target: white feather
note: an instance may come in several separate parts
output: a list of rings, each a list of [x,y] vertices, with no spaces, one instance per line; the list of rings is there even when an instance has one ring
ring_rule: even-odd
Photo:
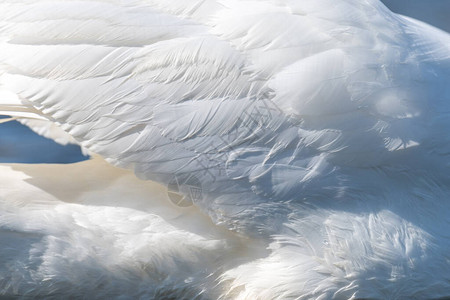
[[[450,35],[430,26],[392,13],[377,0],[362,1],[348,0],[255,0],[112,1],[17,1],[0,3],[0,112],[15,117],[45,119],[40,124],[55,124],[64,131],[40,130],[49,137],[75,141],[115,165],[134,170],[138,177],[168,186],[194,179],[202,193],[194,197],[191,190],[178,190],[196,204],[184,212],[170,206],[163,188],[150,181],[144,182],[95,160],[71,166],[2,166],[0,233],[2,257],[9,257],[0,274],[0,295],[75,297],[91,295],[98,297],[282,299],[435,298],[450,296],[450,239],[446,231],[449,224],[448,183],[449,123]],[[39,131],[39,124],[29,120],[29,125]]]

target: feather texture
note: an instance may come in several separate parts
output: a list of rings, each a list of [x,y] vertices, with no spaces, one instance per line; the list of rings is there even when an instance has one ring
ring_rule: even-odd
[[[175,240],[193,250],[186,255],[198,262],[203,253],[217,252],[230,258],[229,269],[219,268],[213,256],[206,256],[210,269],[188,281],[187,275],[193,267],[172,245],[162,246],[157,260],[146,262],[159,273],[178,274],[168,282],[183,295],[186,280],[207,297],[232,297],[246,299],[327,298],[448,297],[449,272],[438,271],[449,267],[449,239],[442,229],[448,227],[449,204],[445,203],[448,193],[449,118],[450,36],[421,22],[394,14],[378,1],[284,0],[240,1],[236,0],[136,1],[112,1],[3,1],[0,5],[0,112],[21,118],[37,118],[53,123],[85,148],[117,166],[132,169],[142,179],[151,180],[171,187],[174,183],[195,181],[202,194],[190,197],[197,208],[196,214],[205,213],[215,225],[268,247],[248,262],[238,264],[240,257],[237,249],[222,249],[216,238],[199,236],[161,223],[160,219],[125,210],[118,212],[101,209],[84,213],[94,218],[103,213],[109,216],[102,226],[88,218],[86,227],[104,226],[96,232],[121,230],[105,225],[120,226],[128,213],[136,217],[136,230],[117,240],[117,249],[125,250],[145,235],[143,228],[155,226],[148,234],[148,245],[165,244],[166,239],[158,240],[159,235],[173,232]],[[20,222],[4,221],[15,233],[24,231]],[[149,279],[154,290],[170,276]],[[173,266],[173,256],[183,260],[183,270]],[[36,228],[48,236],[59,237],[49,230]],[[81,209],[68,205],[60,215],[66,216],[66,211]],[[51,138],[63,135],[46,131]]]

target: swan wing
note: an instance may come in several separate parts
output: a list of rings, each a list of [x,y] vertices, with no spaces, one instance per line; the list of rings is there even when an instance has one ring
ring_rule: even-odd
[[[207,201],[192,199],[212,215],[222,203],[237,204],[232,194],[250,192],[242,210],[270,198],[289,199],[301,189],[304,198],[322,192],[326,182],[330,187],[337,185],[342,168],[380,166],[396,152],[421,145],[430,134],[423,122],[436,114],[429,101],[439,84],[438,63],[448,63],[448,36],[442,41],[415,38],[416,27],[393,14],[377,1],[356,4],[352,1],[322,1],[137,1],[127,4],[117,1],[32,1],[2,2],[1,7],[1,87],[16,95],[26,109],[57,124],[84,147],[121,167],[133,168],[140,177],[168,184],[179,174],[185,182],[191,175],[204,185]],[[217,200],[218,194],[226,194],[222,200]],[[442,123],[437,121],[435,128],[442,128]],[[446,102],[442,98],[437,107]]]
[[[448,125],[449,36],[424,24],[392,13],[378,1],[325,0],[277,1],[149,1],[16,1],[0,3],[0,87],[13,95],[0,106],[2,111],[31,112],[58,125],[84,147],[102,156],[115,165],[133,169],[140,178],[155,180],[183,193],[218,224],[223,224],[248,236],[264,237],[270,254],[265,258],[229,270],[223,276],[231,291],[251,299],[264,292],[268,298],[305,296],[383,298],[391,283],[410,287],[410,280],[422,283],[417,289],[403,292],[423,298],[445,295],[449,277],[438,270],[448,265],[448,236],[441,228],[446,228],[448,205],[437,200],[448,194]],[[378,289],[363,280],[373,278]],[[297,285],[299,280],[309,286],[304,290]]]

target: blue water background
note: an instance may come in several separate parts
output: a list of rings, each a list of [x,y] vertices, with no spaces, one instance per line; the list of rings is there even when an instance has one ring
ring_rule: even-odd
[[[49,139],[43,138],[35,133],[27,127],[15,121],[13,121],[0,124],[0,163],[71,163],[88,159],[88,157],[83,155],[80,148],[76,145],[73,144],[65,146],[60,145]]]

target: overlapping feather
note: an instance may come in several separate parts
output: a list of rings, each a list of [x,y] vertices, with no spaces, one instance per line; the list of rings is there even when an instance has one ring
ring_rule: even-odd
[[[269,244],[269,255],[224,273],[221,288],[229,284],[229,295],[245,298],[330,297],[384,297],[394,290],[400,296],[431,297],[445,295],[450,274],[437,271],[438,266],[448,266],[449,238],[439,229],[448,225],[448,219],[438,211],[449,211],[449,205],[440,201],[447,196],[449,139],[446,130],[448,123],[450,40],[448,35],[418,22],[393,14],[377,1],[331,0],[278,1],[191,0],[187,1],[17,1],[0,3],[0,86],[10,96],[0,99],[0,112],[15,116],[44,118],[58,125],[84,147],[118,166],[132,168],[141,178],[154,180],[167,185],[176,177],[193,176],[201,183],[202,195],[194,203],[216,223]],[[420,283],[417,289],[402,288],[412,283]]]

